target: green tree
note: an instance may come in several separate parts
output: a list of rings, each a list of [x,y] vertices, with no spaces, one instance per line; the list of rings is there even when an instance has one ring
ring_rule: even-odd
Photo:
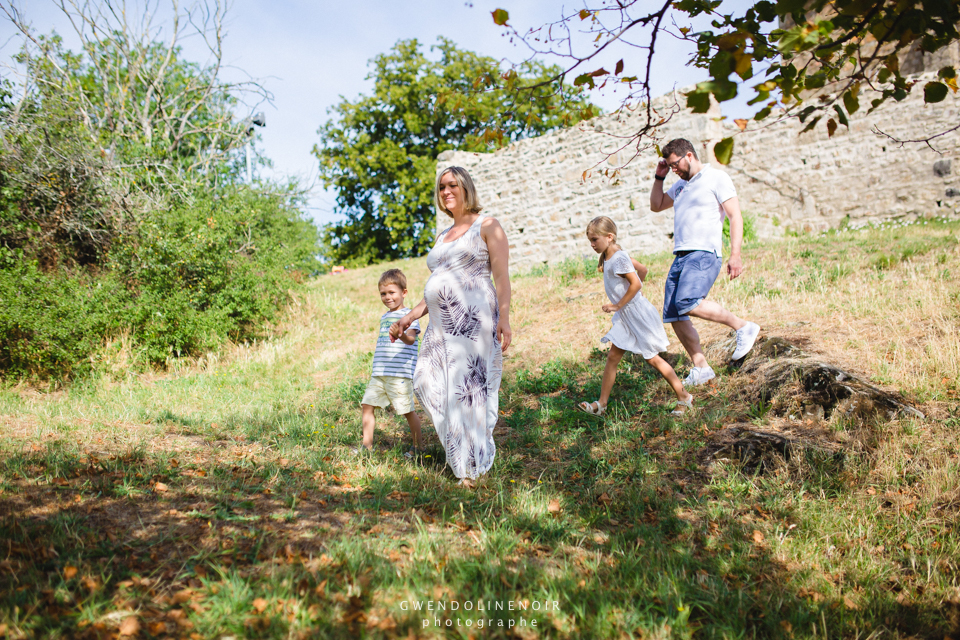
[[[751,104],[763,104],[753,120],[795,117],[806,123],[806,131],[823,123],[831,137],[838,127],[847,125],[848,115],[861,109],[860,99],[869,92],[870,110],[890,99],[902,101],[919,82],[900,68],[905,57],[943,53],[959,41],[960,5],[954,0],[758,0],[740,12],[724,13],[721,0],[663,0],[656,5],[638,0],[619,0],[615,3],[587,1],[581,10],[563,14],[557,21],[522,33],[509,24],[509,13],[501,8],[491,13],[493,20],[544,57],[563,60],[563,68],[548,81],[557,82],[570,75],[576,87],[612,82],[630,87],[624,102],[646,102],[647,119],[636,133],[638,142],[660,125],[663,115],[651,109],[650,81],[659,39],[666,35],[687,39],[696,47],[691,63],[708,71],[711,77],[686,94],[686,106],[701,114],[709,109],[711,97],[722,103],[737,96],[739,83],[753,81]],[[937,103],[958,90],[956,67],[943,63],[935,78],[922,84],[925,102]],[[717,144],[716,155],[721,162],[728,162],[733,149],[733,137]],[[624,57],[610,69],[595,68],[597,57],[614,55],[620,50]],[[711,18],[710,27],[699,32],[680,25],[696,17]],[[959,125],[912,142],[927,143],[943,134],[960,129]]]
[[[416,39],[397,42],[391,51],[372,59],[373,94],[343,101],[329,111],[337,116],[319,128],[320,141],[314,148],[324,186],[337,190],[337,212],[346,216],[343,221],[330,224],[324,229],[325,254],[332,259],[361,265],[380,260],[423,255],[433,242],[435,213],[432,197],[437,155],[446,150],[491,151],[523,137],[534,136],[597,114],[578,89],[563,97],[548,84],[522,96],[508,89],[514,84],[539,82],[556,74],[558,70],[535,62],[504,73],[496,60],[457,48],[453,42],[442,38],[431,49],[439,52],[439,60],[430,60]]]
[[[0,376],[61,380],[95,371],[108,339],[126,334],[135,346],[135,366],[163,365],[170,359],[210,352],[226,339],[241,341],[263,336],[306,274],[317,271],[317,227],[302,217],[302,194],[294,184],[243,184],[239,149],[248,142],[248,124],[233,115],[247,97],[266,95],[256,84],[231,84],[218,79],[224,8],[217,0],[202,0],[179,12],[176,4],[162,43],[152,22],[155,3],[118,10],[109,0],[59,4],[80,37],[81,51],[69,51],[57,35],[34,34],[15,5],[0,0],[0,10],[22,33],[23,46],[13,60],[24,74],[19,84],[0,80]],[[185,36],[199,36],[209,44],[213,62],[198,64],[185,59],[179,44]]]

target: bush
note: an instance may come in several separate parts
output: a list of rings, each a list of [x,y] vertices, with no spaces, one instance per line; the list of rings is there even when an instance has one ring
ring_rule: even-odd
[[[752,241],[756,240],[756,226],[754,216],[744,211],[742,212],[743,228],[743,243],[746,244]],[[729,247],[729,241],[730,225],[729,218],[724,217],[723,224],[723,243],[724,247]]]
[[[316,227],[301,218],[293,190],[274,184],[255,189],[241,184],[243,147],[250,143],[247,126],[230,112],[243,89],[218,80],[219,61],[202,67],[183,58],[180,49],[152,40],[153,30],[110,29],[111,15],[97,3],[78,9],[81,23],[111,36],[86,40],[86,26],[78,33],[85,46],[79,55],[66,50],[59,35],[27,37],[15,60],[27,73],[21,87],[0,78],[0,319],[0,376],[45,379],[75,377],[92,368],[105,342],[120,336],[150,363],[162,364],[172,357],[199,355],[227,339],[245,340],[259,336],[287,302],[292,287],[319,268]],[[195,27],[202,37],[221,26],[218,18]]]
[[[36,261],[26,260],[17,252],[2,250],[0,254],[0,370],[12,377],[61,378],[89,369],[91,355],[101,346],[104,337],[120,331],[121,321],[131,303],[130,296],[113,273],[97,278],[75,275],[62,271],[43,273]]]
[[[317,229],[301,216],[282,193],[261,193],[245,187],[232,187],[214,195],[206,193],[189,202],[145,214],[134,234],[119,237],[101,270],[72,272],[62,269],[43,271],[38,260],[25,256],[22,251],[5,250],[0,261],[0,370],[9,377],[66,378],[87,372],[104,341],[127,332],[151,364],[164,364],[170,357],[197,356],[229,339],[237,341],[259,337],[289,299],[290,291],[316,268]]]

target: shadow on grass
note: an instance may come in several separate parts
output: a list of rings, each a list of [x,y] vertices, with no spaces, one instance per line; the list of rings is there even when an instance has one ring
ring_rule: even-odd
[[[113,637],[125,618],[136,618],[140,636],[331,637],[404,637],[409,634],[605,638],[637,633],[660,637],[779,637],[893,633],[945,634],[938,608],[906,601],[854,574],[843,576],[848,588],[817,597],[795,586],[808,568],[792,567],[780,557],[766,522],[791,522],[799,532],[812,527],[788,501],[769,504],[743,487],[759,480],[733,472],[717,482],[690,468],[685,452],[698,446],[701,422],[671,418],[658,375],[642,362],[623,365],[608,418],[602,421],[575,411],[576,401],[598,395],[597,366],[555,361],[538,372],[520,372],[502,391],[504,412],[494,469],[474,492],[454,484],[436,444],[419,465],[402,460],[396,428],[377,435],[393,448],[368,461],[345,456],[342,449],[356,438],[355,385],[344,384],[316,413],[290,411],[227,420],[221,430],[234,436],[230,450],[203,459],[139,450],[105,459],[60,444],[41,454],[11,453],[1,461],[0,536],[6,546],[0,568],[0,624],[25,637]],[[835,477],[832,469],[823,469],[824,483]],[[196,430],[171,416],[161,419]]]

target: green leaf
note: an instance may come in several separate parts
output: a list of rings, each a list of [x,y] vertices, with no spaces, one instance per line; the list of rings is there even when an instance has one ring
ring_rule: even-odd
[[[771,22],[776,19],[776,5],[772,2],[766,0],[762,0],[753,6],[753,10],[755,11],[760,22]]]
[[[505,10],[499,8],[491,12],[494,21],[496,25],[502,26],[506,25],[509,18],[509,13]]]
[[[809,106],[804,109],[798,114],[798,118],[801,123],[805,122],[806,118],[810,116],[817,108],[813,106]]]
[[[815,128],[816,124],[818,123],[822,116],[817,116],[808,124],[806,126],[800,133],[805,133]]]
[[[849,128],[849,123],[846,115],[839,105],[834,104],[834,109],[838,115],[838,119],[839,123]]]
[[[595,85],[592,73],[586,73],[576,77],[573,84],[578,87],[583,85],[587,85],[592,89]]]
[[[686,94],[687,100],[687,107],[691,109],[694,113],[706,113],[710,107],[710,92],[697,89]]]
[[[764,119],[771,114],[771,107],[766,107],[758,112],[754,116],[754,121],[760,121]]]
[[[883,68],[878,72],[877,80],[881,83],[886,83],[889,79],[893,73],[889,69]]]
[[[806,89],[818,89],[824,87],[827,79],[825,74],[821,72],[804,76],[804,85]]]
[[[856,89],[852,88],[843,94],[843,102],[846,109],[851,115],[859,109],[859,104],[857,87]]]
[[[938,103],[944,100],[948,93],[948,86],[940,82],[928,82],[924,87],[924,99],[925,103]]]
[[[944,79],[957,78],[957,72],[953,66],[944,66],[938,73],[938,77]]]
[[[730,163],[734,146],[734,142],[733,137],[728,137],[723,139],[714,146],[714,155],[719,163],[726,165]]]

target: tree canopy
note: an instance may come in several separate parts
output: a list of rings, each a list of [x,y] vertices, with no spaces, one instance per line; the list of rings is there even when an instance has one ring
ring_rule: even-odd
[[[458,48],[453,42],[442,38],[430,49],[439,53],[439,60],[430,59],[417,40],[404,40],[372,60],[373,94],[344,100],[330,110],[335,117],[319,128],[320,141],[314,148],[324,186],[335,189],[337,212],[345,215],[345,220],[328,225],[325,231],[325,250],[330,259],[358,264],[380,260],[423,255],[433,242],[435,213],[432,196],[438,154],[447,150],[492,151],[520,138],[539,135],[599,113],[584,97],[580,88],[570,88],[564,97],[547,87],[521,95],[505,88],[517,82],[538,83],[557,74],[560,70],[534,61],[503,73],[497,60]]]
[[[707,112],[712,97],[722,103],[738,95],[738,81],[750,82],[751,104],[763,105],[753,118],[757,122],[773,117],[797,117],[811,130],[822,122],[830,136],[861,108],[860,99],[869,89],[871,111],[889,99],[903,100],[919,82],[900,67],[905,54],[932,54],[941,52],[959,40],[960,6],[955,0],[758,0],[740,14],[720,12],[722,0],[664,0],[651,10],[650,3],[637,0],[586,2],[582,9],[562,14],[557,21],[521,32],[509,24],[509,11],[500,8],[492,13],[492,19],[529,47],[531,59],[560,59],[563,69],[550,79],[558,89],[562,80],[571,76],[576,87],[617,83],[629,89],[624,101],[647,104],[647,120],[634,137],[637,144],[662,122],[664,114],[651,111],[650,79],[659,39],[667,35],[688,40],[696,47],[690,63],[709,72],[710,78],[686,93],[686,106],[698,113]],[[949,62],[937,70],[937,77],[922,84],[925,102],[938,103],[957,90],[957,69]],[[733,150],[733,138],[727,138],[717,145],[717,159],[727,163]],[[710,27],[699,32],[681,24],[697,17],[711,18]],[[619,54],[624,55],[611,69],[594,67],[600,57]],[[517,85],[517,87],[542,89],[542,85]],[[743,129],[749,122],[738,121]]]
[[[164,365],[170,357],[197,356],[217,349],[224,339],[249,340],[263,335],[305,273],[316,271],[317,228],[302,217],[298,192],[292,185],[242,183],[241,148],[249,142],[244,100],[268,97],[256,82],[228,83],[219,78],[225,7],[216,0],[202,0],[182,10],[174,0],[159,41],[158,3],[120,8],[109,0],[57,3],[80,39],[80,50],[70,51],[57,34],[36,34],[14,4],[0,0],[0,13],[21,31],[22,45],[0,86],[0,378],[63,379],[95,371],[112,338],[129,341],[138,366]],[[210,47],[211,59],[200,65],[185,58],[179,44],[186,37],[201,37]]]

